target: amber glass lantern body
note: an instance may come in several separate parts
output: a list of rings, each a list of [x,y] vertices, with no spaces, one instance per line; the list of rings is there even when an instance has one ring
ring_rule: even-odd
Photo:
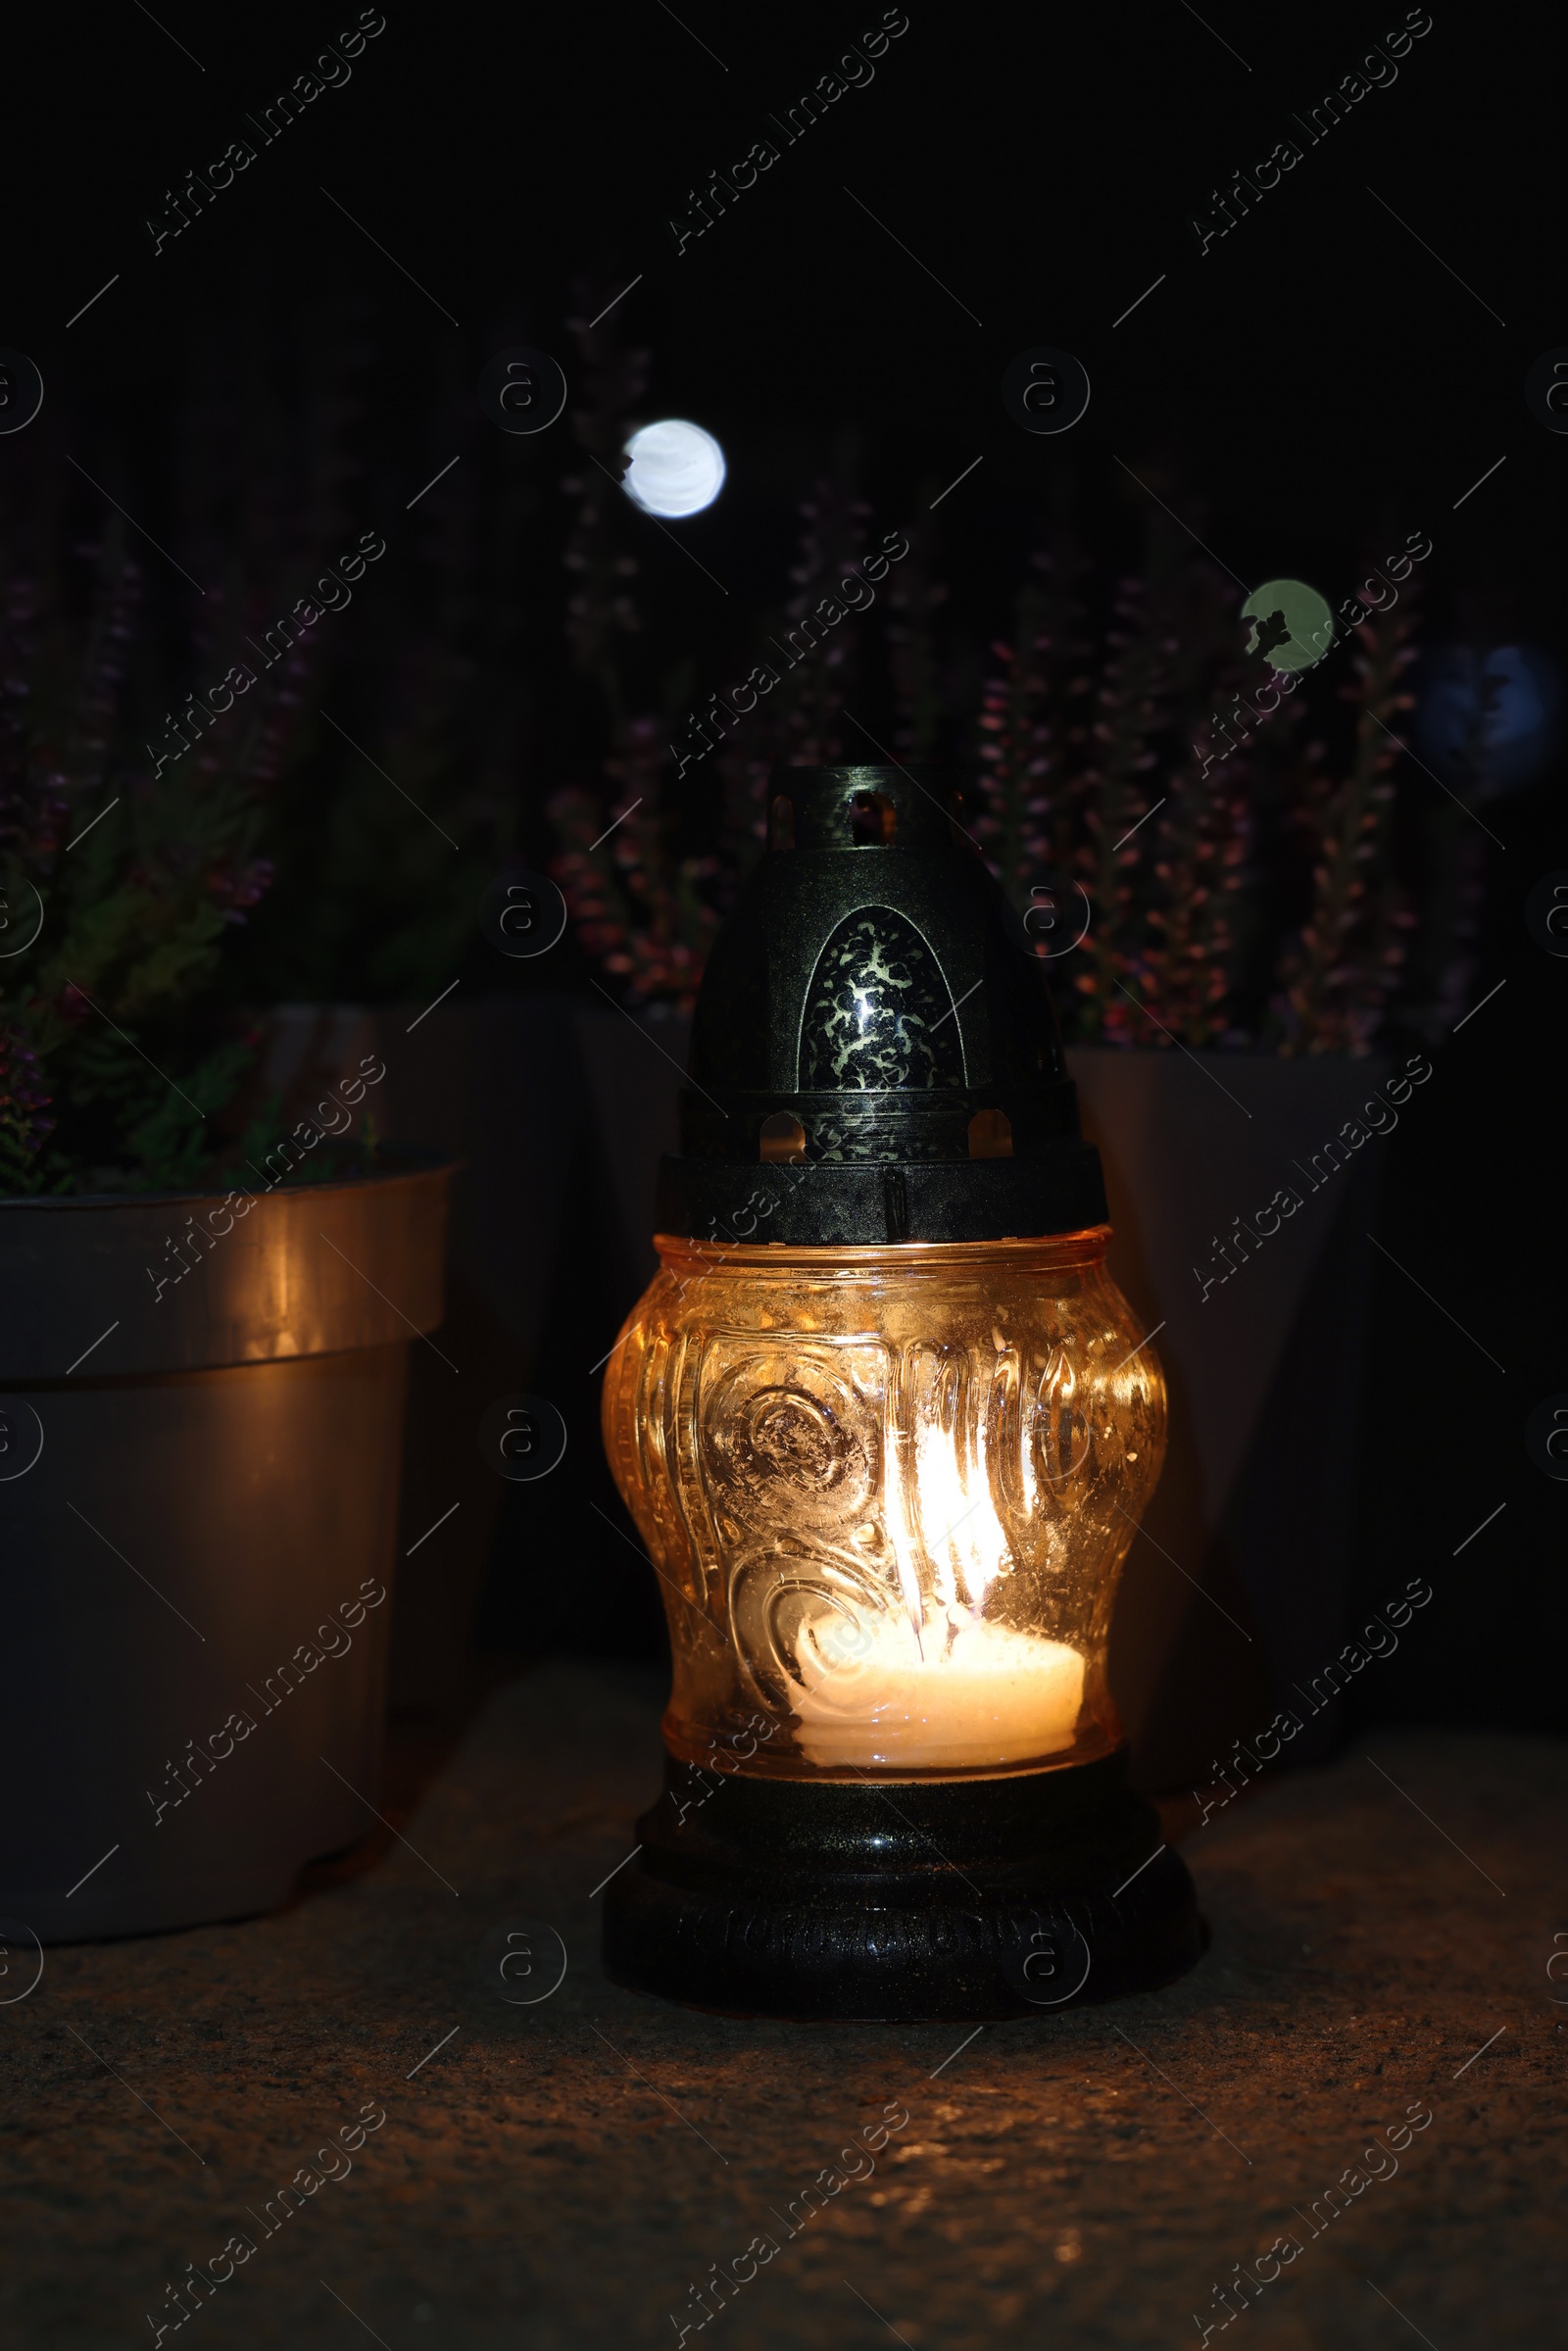
[[[663,1728],[669,1752],[693,1766],[785,1779],[940,1780],[1057,1769],[1111,1754],[1122,1739],[1105,1677],[1105,1650],[1118,1572],[1163,1455],[1166,1400],[1158,1363],[1104,1267],[1105,1228],[1043,1239],[869,1248],[719,1247],[661,1236],[661,1270],[628,1322],[604,1390],[604,1432],[612,1467],[662,1579],[673,1657],[673,1690]]]

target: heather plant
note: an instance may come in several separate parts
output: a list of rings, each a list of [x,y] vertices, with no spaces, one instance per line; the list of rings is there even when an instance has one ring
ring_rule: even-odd
[[[437,450],[466,434],[469,462],[387,529],[391,555],[321,610],[309,591],[343,547],[387,545],[370,525],[399,507],[369,486],[387,473],[386,432],[364,394],[375,350],[354,301],[301,318],[259,295],[242,319],[195,343],[172,382],[168,451],[148,445],[137,490],[122,459],[93,466],[159,528],[155,550],[43,438],[0,519],[0,1188],[13,1192],[178,1187],[233,1169],[276,1142],[281,1105],[258,1098],[269,1004],[436,994],[474,950],[476,904],[513,850],[533,711],[518,646],[531,622],[529,568],[519,558],[539,498],[526,473],[476,438],[468,353],[449,351],[426,422]],[[336,1146],[307,1171],[347,1163]]]
[[[1238,587],[1200,557],[1178,556],[1156,523],[1142,573],[1119,580],[1099,641],[1070,575],[1075,560],[1042,555],[1017,598],[1014,638],[997,643],[980,713],[981,812],[976,829],[1004,882],[1022,905],[1035,875],[1082,886],[1092,913],[1084,944],[1058,967],[1058,999],[1069,1037],[1117,1045],[1262,1046],[1285,1054],[1370,1052],[1397,993],[1413,912],[1394,857],[1400,714],[1412,704],[1402,674],[1416,658],[1414,598],[1367,616],[1332,658],[1350,666],[1337,693],[1351,714],[1348,746],[1318,733],[1308,698],[1274,695],[1274,715],[1229,737],[1211,714],[1224,706],[1246,709],[1271,673],[1260,657],[1245,653]]]
[[[150,549],[47,442],[0,520],[0,916],[22,950],[0,955],[0,1182],[9,1192],[158,1190],[203,1181],[231,1149],[260,1034],[244,1001],[235,950],[274,876],[272,823],[279,781],[293,769],[319,682],[321,631],[304,626],[268,661],[255,644],[323,560],[345,521],[333,401],[341,402],[343,371],[318,356],[305,400],[292,416],[254,382],[231,399],[197,370],[185,385],[170,492],[181,551],[205,578]],[[205,685],[227,665],[250,682],[222,703]]]
[[[812,655],[791,665],[781,652],[779,683],[713,754],[710,782],[677,801],[669,737],[688,678],[680,671],[660,711],[626,717],[622,691],[607,698],[612,728],[597,783],[565,786],[549,803],[559,846],[551,868],[565,894],[583,944],[632,1000],[691,1009],[711,938],[739,881],[759,857],[765,834],[767,781],[778,764],[812,764],[846,758],[846,692],[853,689],[863,643],[858,615],[850,615]],[[778,644],[863,552],[866,507],[826,477],[801,503],[799,541],[788,599],[757,630],[758,645]],[[611,622],[577,610],[573,599],[568,630],[592,644],[605,643]],[[612,585],[619,625],[630,634],[638,624],[621,570],[600,572]]]
[[[132,668],[146,577],[117,518],[96,544],[29,564],[14,543],[3,614],[4,708],[0,717],[0,889],[10,929],[32,942],[2,968],[0,1025],[8,1072],[4,1180],[10,1191],[57,1190],[90,1182],[150,1190],[190,1182],[213,1147],[209,1119],[232,1098],[252,1054],[246,1037],[211,1001],[225,942],[271,878],[260,847],[263,783],[287,732],[287,707],[257,703],[220,745],[210,740],[154,781],[129,725]],[[61,570],[89,573],[76,609]]]
[[[1353,744],[1341,775],[1326,771],[1320,744],[1309,744],[1298,770],[1292,817],[1312,858],[1311,899],[1306,920],[1283,957],[1279,991],[1270,1007],[1269,1033],[1283,1053],[1368,1052],[1397,987],[1416,916],[1390,864],[1397,786],[1392,777],[1403,751],[1396,730],[1414,702],[1404,674],[1418,659],[1413,599],[1408,594],[1396,609],[1369,612],[1354,632],[1351,677],[1339,691],[1354,711]]]
[[[1208,710],[1244,673],[1236,590],[1209,564],[1178,558],[1155,540],[1146,573],[1118,581],[1106,624],[1098,640],[1083,598],[1084,559],[1063,544],[1037,554],[1016,600],[1014,635],[995,642],[978,716],[980,786],[974,831],[1015,904],[1027,907],[1031,887],[1046,885],[1059,931],[1075,932],[1084,901],[1092,912],[1082,947],[1056,968],[1064,1026],[1075,1038],[1132,1045],[1177,1036],[1190,1045],[1236,1042],[1248,933],[1243,911],[1253,844],[1257,760],[1240,750],[1214,768]]]
[[[719,870],[716,857],[679,856],[672,843],[673,825],[663,789],[671,763],[665,723],[644,716],[621,722],[604,765],[609,805],[588,790],[566,788],[550,804],[560,845],[553,866],[572,909],[583,945],[621,990],[634,999],[690,1010],[719,915],[711,888]]]
[[[889,708],[893,757],[947,757],[973,771],[966,826],[1020,911],[1044,889],[1059,921],[1076,920],[1075,885],[1091,908],[1083,944],[1053,961],[1056,998],[1068,1039],[1122,1046],[1254,1047],[1289,1054],[1370,1052],[1391,1017],[1429,1026],[1405,980],[1414,890],[1398,859],[1397,805],[1412,785],[1399,729],[1411,702],[1404,673],[1416,657],[1415,600],[1367,614],[1324,670],[1253,725],[1214,715],[1249,709],[1277,674],[1249,643],[1238,585],[1155,514],[1142,561],[1103,590],[1083,551],[1059,528],[1029,558],[1005,634],[993,634],[978,676],[968,676],[943,631],[961,632],[931,533],[911,533],[910,555],[881,606],[787,676],[712,754],[721,801],[700,836],[717,847],[700,856],[659,717],[651,712],[614,736],[598,773],[553,801],[560,877],[586,946],[628,1003],[690,1007],[710,936],[764,836],[767,781],[773,765],[886,757],[846,701]],[[823,483],[806,501],[784,629],[838,563],[851,560],[865,511],[841,482]],[[739,642],[766,645],[767,619],[749,624]],[[1444,887],[1436,871],[1415,877],[1429,895]]]
[[[0,1026],[0,1194],[16,1194],[27,1189],[38,1155],[52,1129],[53,1121],[47,1116],[50,1099],[45,1090],[36,1053],[8,1027]]]

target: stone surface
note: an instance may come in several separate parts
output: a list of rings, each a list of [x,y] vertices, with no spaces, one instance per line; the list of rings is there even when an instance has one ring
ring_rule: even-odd
[[[730,2351],[904,2341],[915,2351],[1183,2344],[1219,2320],[1213,2290],[1292,2229],[1303,2250],[1233,2324],[1252,2351],[1389,2351],[1422,2337],[1442,2351],[1538,2351],[1564,2338],[1562,2077],[1568,2030],[1564,1888],[1568,1750],[1543,1739],[1402,1735],[1230,1804],[1183,1839],[1214,1938],[1206,1959],[1177,1987],[1114,2006],[984,2029],[961,2049],[962,2029],[757,2026],[665,2008],[610,1986],[598,1972],[596,1886],[632,1847],[631,1820],[658,1785],[657,1692],[634,1673],[554,1666],[499,1690],[412,1821],[372,1865],[263,1920],[130,1942],[49,1950],[37,1989],[2,2008],[9,2204],[0,2342],[35,2351],[89,2351],[152,2340],[167,2287],[243,2229],[258,2249],[169,2342],[342,2351],[372,2336],[394,2351],[543,2351],[673,2343],[703,2316],[688,2291],[764,2233],[781,2247],[710,2324]],[[570,1962],[559,1990],[535,2006],[508,2006],[480,1985],[476,1952],[487,1931],[535,1917],[558,1927]],[[386,2113],[352,2164],[270,2237],[251,2218],[367,2102]],[[1301,2216],[1412,2105],[1433,2118],[1381,2179],[1314,2237]],[[827,2167],[862,2174],[799,2227],[801,2192]],[[842,2154],[891,2105],[908,2117],[873,2157]],[[0,1998],[31,1972],[13,1941]]]

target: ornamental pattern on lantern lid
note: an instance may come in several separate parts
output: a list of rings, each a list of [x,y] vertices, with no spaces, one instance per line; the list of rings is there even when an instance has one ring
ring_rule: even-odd
[[[693,1018],[689,1084],[681,1099],[681,1151],[662,1161],[656,1225],[665,1234],[828,1246],[981,1240],[1077,1231],[1107,1220],[1099,1153],[1083,1140],[1045,971],[963,823],[962,795],[941,770],[921,766],[841,765],[777,769],[771,784],[767,850],[714,942]]]

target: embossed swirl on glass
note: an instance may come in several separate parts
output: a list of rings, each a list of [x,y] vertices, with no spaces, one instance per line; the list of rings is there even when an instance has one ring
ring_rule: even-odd
[[[1165,1394],[1157,1359],[1105,1269],[1103,1229],[1046,1240],[876,1249],[709,1247],[661,1236],[661,1267],[610,1360],[602,1407],[608,1451],[617,1482],[661,1574],[675,1665],[664,1735],[674,1753],[700,1765],[743,1751],[747,1772],[796,1777],[948,1778],[1053,1767],[1105,1753],[1121,1738],[1103,1670],[1115,1580],[1164,1453]]]

